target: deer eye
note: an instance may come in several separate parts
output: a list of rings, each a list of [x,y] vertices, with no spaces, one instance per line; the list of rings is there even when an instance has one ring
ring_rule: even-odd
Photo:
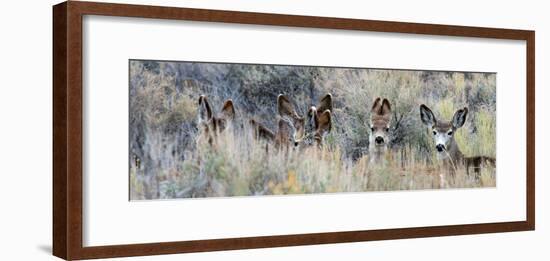
[[[388,131],[391,129],[387,128],[385,130],[386,132],[390,132]]]
[[[437,133],[434,129],[433,134],[434,135],[438,134]]]
[[[450,137],[453,133],[453,131],[449,131],[448,134]]]
[[[374,127],[372,127],[370,128],[373,133],[375,131]]]

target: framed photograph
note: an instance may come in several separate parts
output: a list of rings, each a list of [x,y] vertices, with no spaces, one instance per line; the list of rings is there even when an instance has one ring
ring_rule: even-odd
[[[535,31],[210,10],[70,1],[54,6],[53,159],[53,255],[69,260],[335,243],[535,230]]]

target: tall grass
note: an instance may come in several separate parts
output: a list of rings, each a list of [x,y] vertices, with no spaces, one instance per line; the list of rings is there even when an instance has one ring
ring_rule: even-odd
[[[175,198],[266,195],[378,191],[450,188],[469,188],[495,185],[494,170],[488,169],[483,170],[481,181],[477,181],[473,175],[468,176],[463,166],[459,166],[455,175],[451,175],[447,169],[430,163],[418,157],[402,155],[415,155],[416,149],[407,149],[388,154],[385,164],[372,164],[368,155],[363,156],[355,162],[343,155],[338,147],[331,149],[324,147],[320,149],[315,147],[305,148],[292,148],[277,150],[267,143],[253,139],[250,135],[237,135],[232,131],[226,131],[217,137],[215,143],[211,145],[204,141],[197,141],[202,148],[198,150],[187,160],[180,163],[180,171],[168,171],[156,174],[160,177],[159,185],[161,189],[160,198]],[[135,180],[140,174],[132,171],[131,180],[133,187],[134,199],[144,198],[142,193],[143,185]]]
[[[455,137],[460,149],[468,156],[478,155],[495,156],[496,130],[496,75],[487,73],[473,73],[279,66],[130,61],[130,163],[135,155],[141,159],[141,165],[130,164],[130,199],[141,199],[317,193],[450,188],[463,188],[495,186],[495,169],[483,169],[480,180],[467,175],[463,166],[459,166],[454,177],[438,164],[432,151],[433,143],[419,117],[419,105],[423,103],[431,107],[439,120],[449,120],[458,108],[469,107],[469,112],[465,126],[456,132]],[[248,118],[254,117],[275,131],[276,97],[280,92],[290,96],[302,116],[308,106],[314,104],[326,93],[332,93],[334,102],[333,129],[327,137],[323,148],[277,150],[271,145],[253,139],[247,125]],[[198,130],[196,123],[198,95],[206,94],[217,113],[225,99],[233,99],[237,112],[237,119],[232,129],[221,134],[212,147],[197,138]],[[372,164],[368,152],[368,144],[370,108],[375,97],[387,97],[392,104],[391,147],[384,164]]]

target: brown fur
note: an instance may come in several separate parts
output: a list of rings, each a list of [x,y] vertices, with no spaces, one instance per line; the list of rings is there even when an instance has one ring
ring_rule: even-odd
[[[218,134],[222,132],[234,121],[235,115],[235,111],[234,106],[232,100],[229,99],[225,101],[219,114],[215,116],[206,96],[201,95],[198,102],[199,106],[198,121],[198,125],[200,134],[199,136],[207,139],[209,144],[213,143],[215,138]]]
[[[473,166],[475,175],[479,178],[480,174],[480,170],[486,166],[490,166],[495,167],[496,165],[496,159],[491,157],[483,156],[475,156],[473,157],[465,157],[464,159],[464,163],[466,166],[467,173],[469,176],[469,170],[471,166],[472,168]]]
[[[258,139],[263,139],[271,141],[275,140],[275,133],[274,133],[266,127],[260,123],[253,119],[249,119],[251,120],[249,122],[254,132],[254,137]]]
[[[318,146],[321,146],[323,141],[324,134],[325,132],[327,133],[331,131],[332,127],[331,115],[331,111],[327,109],[328,110],[325,110],[321,113],[317,112],[315,121],[317,126],[315,130],[314,136],[314,140],[315,140]]]
[[[426,105],[422,104],[420,107],[420,114],[422,122],[429,127],[436,140],[436,146],[442,146],[442,151],[440,153],[445,156],[442,160],[445,165],[453,171],[450,172],[454,174],[456,164],[463,164],[466,168],[468,176],[470,168],[473,168],[477,179],[480,175],[480,169],[486,166],[490,166],[495,167],[496,161],[494,158],[485,156],[479,156],[465,157],[459,148],[454,138],[454,133],[465,123],[468,112],[468,108],[459,109],[455,113],[451,121],[443,121],[437,120],[434,114]],[[438,138],[438,134],[442,138]],[[441,142],[441,140],[445,140],[445,142]],[[442,144],[438,144],[439,141]]]
[[[321,147],[324,135],[330,131],[332,127],[331,115],[332,103],[332,97],[329,93],[321,99],[318,107],[312,106],[308,111],[307,118],[298,114],[287,96],[280,94],[277,99],[278,118],[277,123],[278,130],[275,133],[263,125],[254,120],[250,121],[256,138],[260,138],[275,143],[278,148],[282,147],[297,146],[301,144],[309,144],[314,143]],[[322,110],[321,112],[317,108]]]
[[[391,111],[391,106],[389,100],[378,97],[375,100],[371,109],[370,124],[369,145],[369,153],[371,158],[371,162],[382,162],[385,155],[388,149],[388,145],[390,140],[390,124],[392,116]]]

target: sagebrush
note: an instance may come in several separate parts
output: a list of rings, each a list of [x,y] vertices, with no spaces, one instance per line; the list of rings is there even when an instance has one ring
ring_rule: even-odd
[[[480,179],[467,175],[462,166],[457,166],[456,175],[450,175],[436,163],[432,150],[433,145],[427,130],[420,120],[419,104],[427,104],[442,118],[450,119],[458,108],[467,107],[470,112],[465,124],[455,135],[456,141],[464,154],[496,157],[496,73],[482,73],[342,68],[325,67],[174,62],[131,60],[129,64],[130,76],[130,113],[129,126],[130,198],[134,200],[145,199],[286,194],[451,188],[464,188],[496,186],[496,172],[494,168],[483,169]],[[276,130],[277,96],[283,94],[291,97],[299,113],[305,114],[308,106],[314,104],[326,93],[333,94],[332,129],[321,148],[295,149],[277,149],[270,144],[253,137],[248,120],[253,118]],[[214,144],[206,144],[198,139],[197,113],[198,97],[206,94],[216,111],[225,99],[233,99],[236,111],[236,121],[230,129],[218,136]],[[383,164],[372,164],[369,160],[369,120],[372,103],[377,96],[387,98],[392,104],[392,117],[390,131],[390,150]]]

